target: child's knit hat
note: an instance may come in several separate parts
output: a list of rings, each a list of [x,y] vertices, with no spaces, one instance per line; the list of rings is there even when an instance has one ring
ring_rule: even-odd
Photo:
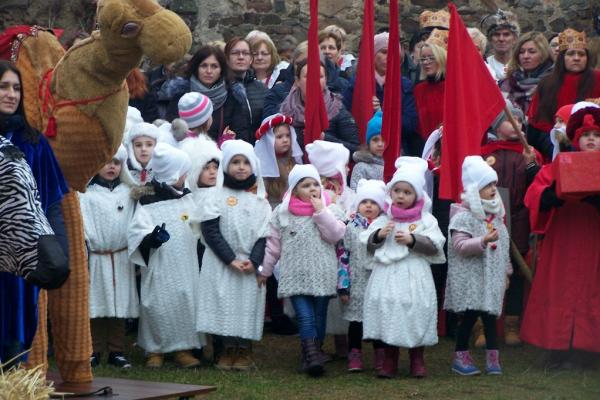
[[[479,191],[489,184],[498,180],[498,176],[495,170],[480,156],[466,156],[462,165],[462,179],[463,189],[466,193],[469,189],[473,188]]]
[[[357,211],[358,207],[362,201],[367,200],[371,200],[378,204],[382,212],[386,207],[386,186],[384,182],[380,180],[374,180],[360,179],[357,185],[356,194],[354,199],[355,204],[352,210]]]
[[[329,142],[327,141],[317,140],[306,146],[306,149],[310,163],[315,167],[321,176],[328,177],[333,177],[340,175],[342,180],[343,190],[345,192],[346,185],[347,171],[346,167],[348,163],[350,154],[349,150],[339,143]]]
[[[514,118],[519,119],[524,123],[524,115],[522,110],[514,105],[510,100],[506,99],[506,104]],[[508,117],[505,111],[501,111],[491,125],[491,128],[494,134],[503,122],[508,120]]]
[[[191,167],[187,177],[187,184],[191,191],[195,191],[198,190],[197,182],[205,166],[210,162],[214,160],[219,164],[221,163],[222,153],[218,148],[215,142],[204,134],[200,134],[198,137],[188,138],[184,140],[180,143],[180,147],[189,157],[191,161]]]
[[[179,117],[184,120],[188,125],[191,130],[204,124],[212,116],[213,110],[213,104],[209,97],[197,92],[190,92],[185,94],[179,99],[178,106]]]
[[[382,115],[383,115],[381,111],[377,111],[369,121],[368,120],[366,135],[366,142],[367,146],[368,146],[372,138],[377,135],[381,135],[382,123]]]
[[[154,147],[151,164],[155,179],[159,182],[163,182],[169,185],[175,184],[180,178],[190,170],[191,166],[191,161],[187,153],[166,143],[160,142]]]
[[[280,173],[275,152],[275,139],[274,128],[282,124],[286,124],[290,128],[291,151],[291,157],[295,160],[296,164],[302,164],[302,159],[303,153],[297,141],[296,131],[292,125],[292,118],[278,113],[264,119],[260,127],[256,133],[256,142],[254,148],[256,155],[260,161],[263,177],[279,177]]]
[[[224,180],[224,173],[228,169],[230,161],[237,155],[242,155],[247,158],[251,166],[253,174],[256,176],[257,188],[257,196],[265,199],[266,193],[259,162],[252,145],[242,140],[227,140],[221,145],[222,155],[222,161],[219,166],[219,172],[217,178],[217,187],[222,189]]]
[[[305,178],[311,178],[317,181],[321,188],[321,197],[324,202],[326,202],[323,188],[321,182],[320,174],[314,166],[310,164],[301,165],[301,164],[293,167],[288,176],[288,188],[283,197],[280,207],[281,212],[280,215],[280,223],[284,226],[288,225],[289,205],[293,190],[300,181]]]
[[[142,119],[141,113],[138,109],[134,107],[128,106],[128,110],[126,115],[126,119],[123,138],[124,138],[124,142],[130,130],[135,124],[144,122],[143,117]]]
[[[381,32],[383,33],[376,34],[374,37],[374,54],[376,54],[380,51],[383,50],[387,50],[388,46],[389,38],[389,33],[387,32]]]
[[[141,122],[133,125],[124,139],[123,143],[124,143],[128,153],[129,158],[129,162],[133,168],[138,171],[142,170],[141,164],[136,160],[133,149],[133,140],[139,137],[143,136],[147,136],[154,139],[157,143],[161,135],[161,131],[154,125],[149,123]]]
[[[122,163],[124,164],[126,161],[128,157],[127,155],[127,151],[124,145],[122,144],[120,144],[118,149],[116,153],[113,157],[113,159],[117,159],[118,160]],[[126,168],[126,166],[122,167],[125,168]]]
[[[404,156],[398,158],[395,163],[396,171],[387,186],[387,191],[390,192],[395,184],[402,181],[410,184],[416,192],[417,200],[421,200],[426,194],[425,189],[426,181],[425,174],[428,169],[428,165],[426,161],[418,157],[412,157]]]

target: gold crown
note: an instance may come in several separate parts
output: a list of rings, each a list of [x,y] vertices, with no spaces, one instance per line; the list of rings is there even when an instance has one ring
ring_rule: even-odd
[[[559,34],[558,38],[559,40],[559,51],[564,51],[574,49],[587,49],[587,40],[585,32],[579,32],[573,29],[569,28]]]
[[[443,48],[447,50],[448,44],[448,36],[449,32],[445,30],[437,29],[436,27],[430,34],[428,38],[425,42],[428,44],[431,44],[436,45]]]
[[[422,30],[426,28],[442,28],[449,29],[450,14],[445,10],[441,10],[435,11],[427,10],[421,13],[419,17],[419,21],[420,29]]]

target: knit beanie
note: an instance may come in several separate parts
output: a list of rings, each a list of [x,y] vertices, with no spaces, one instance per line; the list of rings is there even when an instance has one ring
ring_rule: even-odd
[[[339,143],[329,142],[327,141],[317,140],[306,146],[306,151],[310,162],[317,170],[321,176],[328,177],[334,177],[339,174],[341,176],[343,187],[343,191],[345,191],[346,185],[347,172],[346,167],[349,161],[350,151]]]
[[[399,182],[406,182],[410,184],[415,191],[418,201],[424,198],[426,181],[425,174],[428,169],[428,165],[426,161],[419,157],[414,157],[404,156],[398,158],[395,163],[396,171],[387,186],[387,191],[390,192],[395,184]]]
[[[366,142],[367,146],[368,146],[372,138],[377,135],[381,135],[382,123],[382,112],[378,110],[368,122],[366,134]]]
[[[522,110],[514,105],[514,104],[506,98],[506,104],[515,119],[520,119],[522,123],[524,120],[524,115]],[[508,116],[503,110],[496,118],[492,123],[491,127],[494,134],[503,122],[508,120]]]
[[[222,162],[219,166],[219,172],[217,178],[217,187],[222,189],[224,180],[224,174],[228,169],[230,161],[237,155],[242,155],[246,157],[250,163],[253,174],[256,176],[257,186],[257,195],[262,198],[265,198],[266,193],[258,159],[251,144],[242,140],[226,140],[221,146],[222,154]]]
[[[380,180],[376,180],[372,179],[369,180],[365,179],[360,179],[357,185],[356,194],[354,201],[355,207],[354,205],[353,210],[357,211],[359,206],[362,201],[367,200],[371,200],[378,204],[382,212],[386,207],[386,186],[384,182]]]
[[[462,169],[462,184],[465,192],[472,188],[476,188],[477,192],[489,184],[498,180],[498,176],[495,170],[480,156],[466,156],[463,162]]]
[[[381,32],[383,33],[376,34],[374,37],[374,54],[376,54],[380,51],[388,48],[389,37],[389,33],[387,32]]]
[[[197,92],[190,92],[185,94],[179,99],[178,106],[179,115],[188,125],[191,130],[204,124],[212,116],[213,110],[212,101],[207,96]]]
[[[159,142],[155,147],[153,153],[152,158],[150,162],[154,173],[154,178],[159,182],[163,182],[169,185],[173,185],[185,174],[191,169],[191,161],[189,157],[185,152],[166,143]]]
[[[561,107],[556,111],[555,116],[555,117],[559,117],[563,122],[566,125],[568,122],[570,116],[574,107],[574,104],[569,104]]]

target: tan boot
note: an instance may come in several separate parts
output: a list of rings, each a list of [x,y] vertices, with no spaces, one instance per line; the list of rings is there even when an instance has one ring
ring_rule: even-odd
[[[200,361],[194,357],[190,350],[182,351],[175,352],[174,356],[174,360],[177,365],[181,368],[194,368],[200,366]]]
[[[519,336],[520,332],[519,317],[517,316],[505,316],[504,321],[505,327],[504,325],[505,344],[509,346],[518,346],[522,344]]]
[[[486,343],[484,332],[483,325],[480,319],[478,319],[473,329],[474,345],[477,348],[483,348],[485,347]]]
[[[238,371],[247,371],[251,369],[255,368],[255,362],[254,362],[252,349],[240,347],[237,352],[237,355],[231,368]]]
[[[148,353],[147,359],[145,364],[147,368],[159,368],[163,366],[164,361],[163,354],[157,353]]]
[[[220,370],[224,370],[226,371],[231,370],[236,357],[235,347],[226,347],[223,351],[219,358],[218,362],[215,367]]]

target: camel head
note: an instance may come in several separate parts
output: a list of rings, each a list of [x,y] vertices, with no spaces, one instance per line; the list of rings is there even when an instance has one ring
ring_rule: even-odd
[[[191,32],[184,22],[177,14],[162,7],[154,0],[102,0],[98,1],[97,18],[101,37],[108,54],[118,59],[123,57],[128,59],[145,55],[157,64],[165,64],[180,60],[191,47],[192,39]]]

